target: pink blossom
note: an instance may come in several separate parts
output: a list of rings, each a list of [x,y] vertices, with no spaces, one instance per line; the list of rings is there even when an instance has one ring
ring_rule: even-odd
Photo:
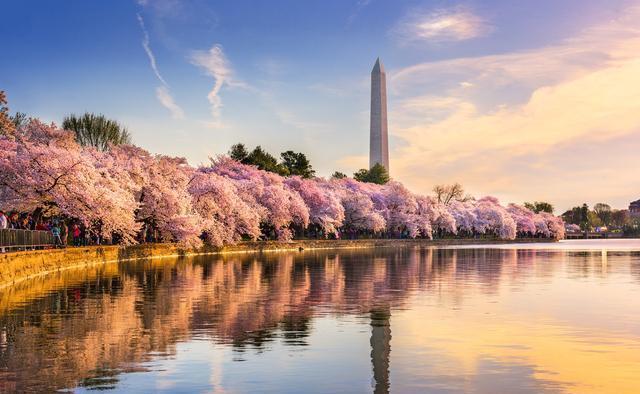
[[[292,225],[297,225],[304,228],[309,225],[309,209],[305,204],[300,194],[285,185],[284,178],[276,174],[260,170],[255,167],[239,163],[227,157],[221,157],[213,162],[212,170],[218,174],[235,180],[238,187],[244,196],[251,196],[250,199],[266,209],[260,211],[265,215],[261,218],[263,222],[274,227],[279,240],[289,240],[292,232],[283,230]]]
[[[310,222],[320,227],[326,235],[337,232],[337,229],[342,226],[345,216],[345,211],[337,194],[332,188],[328,186],[328,182],[321,179],[304,179],[297,176],[293,176],[285,179],[285,184],[300,195],[307,206],[309,210]]]
[[[501,206],[495,197],[484,197],[477,201],[476,207],[477,225],[475,226],[477,231],[481,233],[492,233],[502,239],[515,239],[516,235],[516,224],[505,208]]]
[[[244,236],[256,241],[260,234],[260,217],[265,208],[255,205],[251,205],[252,199],[248,198],[242,198],[242,193],[231,180],[206,169],[199,169],[194,175],[188,189],[193,198],[193,202],[196,212],[200,215],[202,228],[206,235],[208,242],[216,246],[238,242]]]
[[[509,204],[507,210],[512,217],[516,224],[517,232],[521,233],[525,233],[536,234],[536,226],[534,220],[534,213],[528,209],[522,206],[514,204]]]
[[[419,210],[421,213],[429,217],[433,229],[452,234],[457,234],[457,226],[455,218],[448,210],[447,206],[437,201],[431,197],[418,197]]]
[[[158,232],[161,240],[196,247],[205,242],[217,246],[273,235],[281,240],[288,240],[311,225],[325,235],[334,234],[338,238],[341,232],[431,238],[434,232],[464,236],[487,233],[505,239],[532,234],[544,237],[563,238],[565,229],[561,219],[546,213],[536,214],[523,207],[511,203],[506,209],[493,197],[443,204],[430,197],[414,194],[400,183],[392,181],[384,185],[358,182],[351,178],[326,180],[320,178],[305,179],[295,176],[287,178],[236,162],[225,156],[213,160],[210,166],[194,168],[181,158],[153,154],[134,146],[114,146],[106,152],[78,145],[72,133],[33,120],[12,135],[0,136],[0,205],[3,209],[37,212],[50,216],[61,215],[83,222],[91,231],[107,239],[115,235],[124,243],[135,243],[143,223]]]

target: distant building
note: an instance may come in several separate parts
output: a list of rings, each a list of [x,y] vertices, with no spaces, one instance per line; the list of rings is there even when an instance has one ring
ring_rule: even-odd
[[[631,202],[629,206],[629,213],[631,217],[635,218],[639,218],[640,216],[640,200],[636,200],[636,201]]]

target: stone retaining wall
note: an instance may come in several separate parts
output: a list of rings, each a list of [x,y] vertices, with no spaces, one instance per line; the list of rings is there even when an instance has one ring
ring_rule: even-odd
[[[72,268],[80,268],[98,264],[154,258],[208,254],[229,253],[239,253],[273,251],[285,251],[305,249],[362,248],[408,246],[430,246],[483,243],[544,242],[549,242],[553,240],[537,239],[521,239],[514,241],[465,239],[424,240],[375,239],[377,240],[304,240],[288,242],[244,242],[220,248],[205,248],[198,250],[187,250],[172,244],[149,244],[129,246],[97,246],[29,251],[0,254],[0,288],[10,286],[25,280],[50,273]]]

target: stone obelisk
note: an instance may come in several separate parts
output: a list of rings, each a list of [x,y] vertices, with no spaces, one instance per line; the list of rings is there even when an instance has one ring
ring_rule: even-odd
[[[371,335],[370,339],[371,351],[371,359],[373,370],[373,394],[388,394],[390,390],[389,372],[391,345],[390,347],[391,336],[390,316],[391,314],[389,306],[385,307],[377,307],[370,312],[371,322]]]
[[[389,171],[387,109],[386,76],[383,64],[378,57],[371,73],[371,101],[370,124],[370,154],[369,165],[371,169],[378,162],[385,167],[388,173]]]

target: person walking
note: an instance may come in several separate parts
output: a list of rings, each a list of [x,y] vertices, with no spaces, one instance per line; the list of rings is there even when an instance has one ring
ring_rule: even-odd
[[[4,211],[0,210],[0,231],[4,231],[5,230],[8,228],[8,220],[4,213]],[[0,251],[1,253],[5,253],[5,248],[3,245],[1,248],[0,246]]]
[[[54,245],[56,248],[61,246],[62,244],[60,233],[61,231],[59,226],[58,223],[54,223],[51,228],[51,232],[53,236],[54,240]]]
[[[73,245],[77,247],[80,246],[81,233],[80,228],[77,223],[74,223],[72,227],[72,233],[73,241]]]
[[[69,230],[69,229],[65,221],[63,219],[61,222],[60,230],[62,243],[63,247],[66,247],[68,242]]]

